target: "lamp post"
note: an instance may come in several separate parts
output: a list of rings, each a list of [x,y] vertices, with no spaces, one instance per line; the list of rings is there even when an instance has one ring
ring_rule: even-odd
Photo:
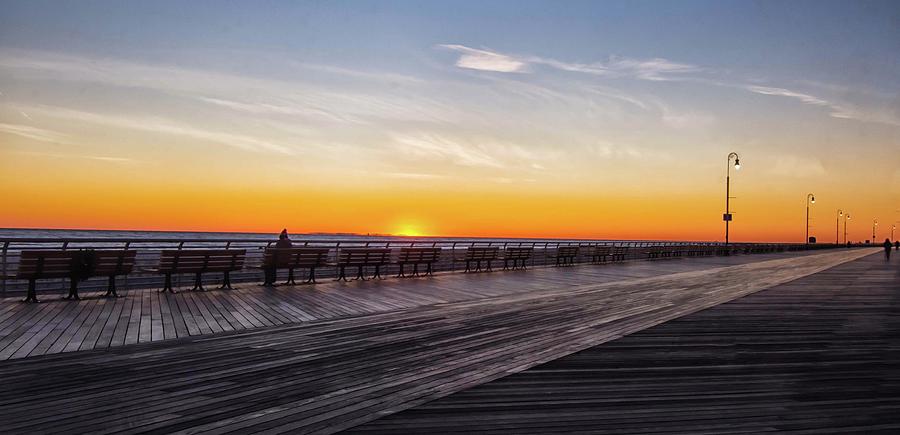
[[[872,239],[872,243],[875,244],[876,242],[876,228],[878,225],[878,221],[876,217],[874,220],[873,218],[873,226]]]
[[[807,246],[809,243],[809,207],[811,203],[814,204],[815,202],[815,198],[814,194],[810,193],[807,195],[806,214],[806,237],[805,242]]]
[[[837,210],[838,214],[836,220],[836,234],[835,245],[839,244],[839,227],[840,219],[843,215],[843,213],[841,209]]]
[[[895,240],[894,237],[894,232],[896,229],[896,224],[892,224],[891,235],[891,239],[889,240]]]
[[[741,166],[738,154],[735,152],[730,152],[727,157],[726,180],[726,210],[723,219],[725,222],[725,251],[727,256],[728,251],[729,237],[729,224],[732,219],[732,216],[730,212],[730,171],[732,164],[731,162],[734,158],[734,167],[736,171],[740,169]]]
[[[847,220],[848,222],[851,218],[850,214],[848,213],[844,221],[844,242],[846,245],[847,241]]]

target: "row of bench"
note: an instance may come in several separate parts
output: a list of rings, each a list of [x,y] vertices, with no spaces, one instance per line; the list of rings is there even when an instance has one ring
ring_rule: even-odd
[[[287,284],[295,284],[295,270],[302,269],[308,270],[307,283],[316,283],[316,269],[335,266],[338,280],[348,281],[346,268],[356,268],[355,279],[365,280],[365,270],[374,268],[373,278],[382,278],[382,268],[392,264],[398,267],[397,277],[431,275],[434,271],[434,264],[440,260],[442,249],[438,247],[400,247],[393,260],[394,249],[388,248],[340,248],[334,262],[328,261],[331,248],[307,247],[277,248],[267,247],[261,264],[256,267],[266,271],[264,285],[274,285],[278,269],[288,269]],[[36,295],[36,280],[41,279],[70,278],[70,285],[67,299],[79,299],[77,282],[93,277],[107,277],[109,282],[105,296],[117,297],[115,277],[132,274],[136,263],[136,250],[30,250],[22,251],[16,274],[7,278],[29,280],[25,302],[38,302]],[[174,292],[171,276],[179,274],[194,274],[194,290],[204,290],[202,279],[203,273],[224,273],[221,288],[231,288],[230,274],[245,268],[246,249],[181,249],[161,251],[158,266],[143,271],[165,275],[162,291]],[[484,247],[474,246],[468,248],[463,256],[453,260],[465,262],[465,272],[491,271],[494,262],[503,261],[503,269],[524,269],[533,255],[534,247]],[[562,246],[549,256],[557,266],[574,265],[580,252],[591,258],[591,262],[600,262],[625,260],[628,247],[610,246]],[[410,275],[405,272],[411,266]]]

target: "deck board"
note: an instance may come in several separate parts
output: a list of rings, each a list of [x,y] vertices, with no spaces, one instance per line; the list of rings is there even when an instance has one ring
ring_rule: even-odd
[[[379,280],[344,283],[326,282],[313,286],[282,286],[270,289],[251,284],[239,284],[235,290],[213,290],[204,293],[184,291],[174,294],[159,294],[153,289],[121,291],[124,297],[114,300],[99,298],[101,292],[85,293],[81,302],[62,301],[51,295],[42,295],[44,303],[35,305],[21,305],[16,298],[0,299],[0,359],[29,357],[50,353],[97,349],[232,331],[388,312],[438,304],[495,297],[632,278],[652,276],[779,258],[795,257],[797,252],[748,256],[691,258],[659,261],[639,261],[616,264],[537,268],[525,271],[502,271],[474,274],[441,274],[435,277]]]
[[[104,350],[39,356],[0,362],[0,378],[5,380],[0,396],[0,423],[7,433],[149,431],[267,432],[330,432],[345,429],[452,394],[618,338],[777,285],[823,271],[873,252],[866,249],[783,257],[723,267],[720,259],[713,264],[679,262],[687,272],[578,285],[578,268],[525,272],[505,281],[504,274],[446,276],[429,281],[461,289],[469,287],[504,289],[495,297],[472,298],[365,315],[341,316],[305,323],[253,329],[237,333],[189,337]],[[224,305],[239,305],[230,295],[248,292],[268,305],[284,292],[289,299],[302,295],[347,296],[363,290],[387,299],[397,291],[414,291],[416,282],[400,280],[307,288],[305,292],[248,288],[232,292],[192,294],[191,299],[207,299]],[[523,291],[531,272],[558,280],[559,284]],[[584,269],[594,279],[593,269]],[[314,299],[324,307],[325,299]]]
[[[374,421],[348,431],[355,434],[442,433],[714,433],[788,431],[816,433],[897,433],[900,429],[900,272],[897,259],[886,265],[881,256],[873,255],[655,326],[636,333]]]

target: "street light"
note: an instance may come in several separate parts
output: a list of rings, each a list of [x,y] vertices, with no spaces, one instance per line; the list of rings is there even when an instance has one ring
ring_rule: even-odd
[[[895,240],[894,237],[894,232],[896,229],[896,224],[892,224],[891,235],[891,239],[889,240]]]
[[[815,203],[815,198],[814,194],[810,193],[807,195],[806,216],[806,240],[805,242],[808,246],[809,242],[809,205]]]
[[[872,242],[873,244],[876,243],[876,227],[878,226],[878,222],[876,217],[874,220],[873,218],[873,223]]]
[[[728,251],[729,237],[729,224],[732,219],[732,216],[730,212],[730,171],[732,164],[731,162],[733,158],[735,171],[740,170],[741,166],[738,154],[735,152],[730,152],[727,157],[726,182],[726,210],[723,219],[725,222],[725,251],[727,256]]]
[[[851,218],[850,214],[848,213],[844,221],[844,242],[846,245],[847,241],[847,220],[848,222]]]
[[[838,214],[836,220],[836,238],[835,245],[839,244],[839,227],[840,219],[843,215],[843,211],[840,209],[837,210]]]

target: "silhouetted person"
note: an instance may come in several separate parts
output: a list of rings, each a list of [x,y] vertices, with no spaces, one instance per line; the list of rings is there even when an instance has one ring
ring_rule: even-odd
[[[288,248],[292,248],[292,243],[286,229],[283,229],[279,236],[278,240],[275,245],[275,249]],[[273,261],[271,267],[266,268],[264,272],[265,274],[265,285],[274,285],[276,278],[277,271],[276,262]],[[276,256],[279,254],[275,254]]]
[[[896,241],[895,242],[895,249],[896,251],[900,251],[900,240]]]
[[[288,248],[292,247],[292,243],[289,237],[286,229],[283,229],[279,236],[279,240],[276,243],[275,248]]]
[[[889,239],[886,238],[883,244],[885,251],[885,260],[889,262],[891,250],[892,245]]]

